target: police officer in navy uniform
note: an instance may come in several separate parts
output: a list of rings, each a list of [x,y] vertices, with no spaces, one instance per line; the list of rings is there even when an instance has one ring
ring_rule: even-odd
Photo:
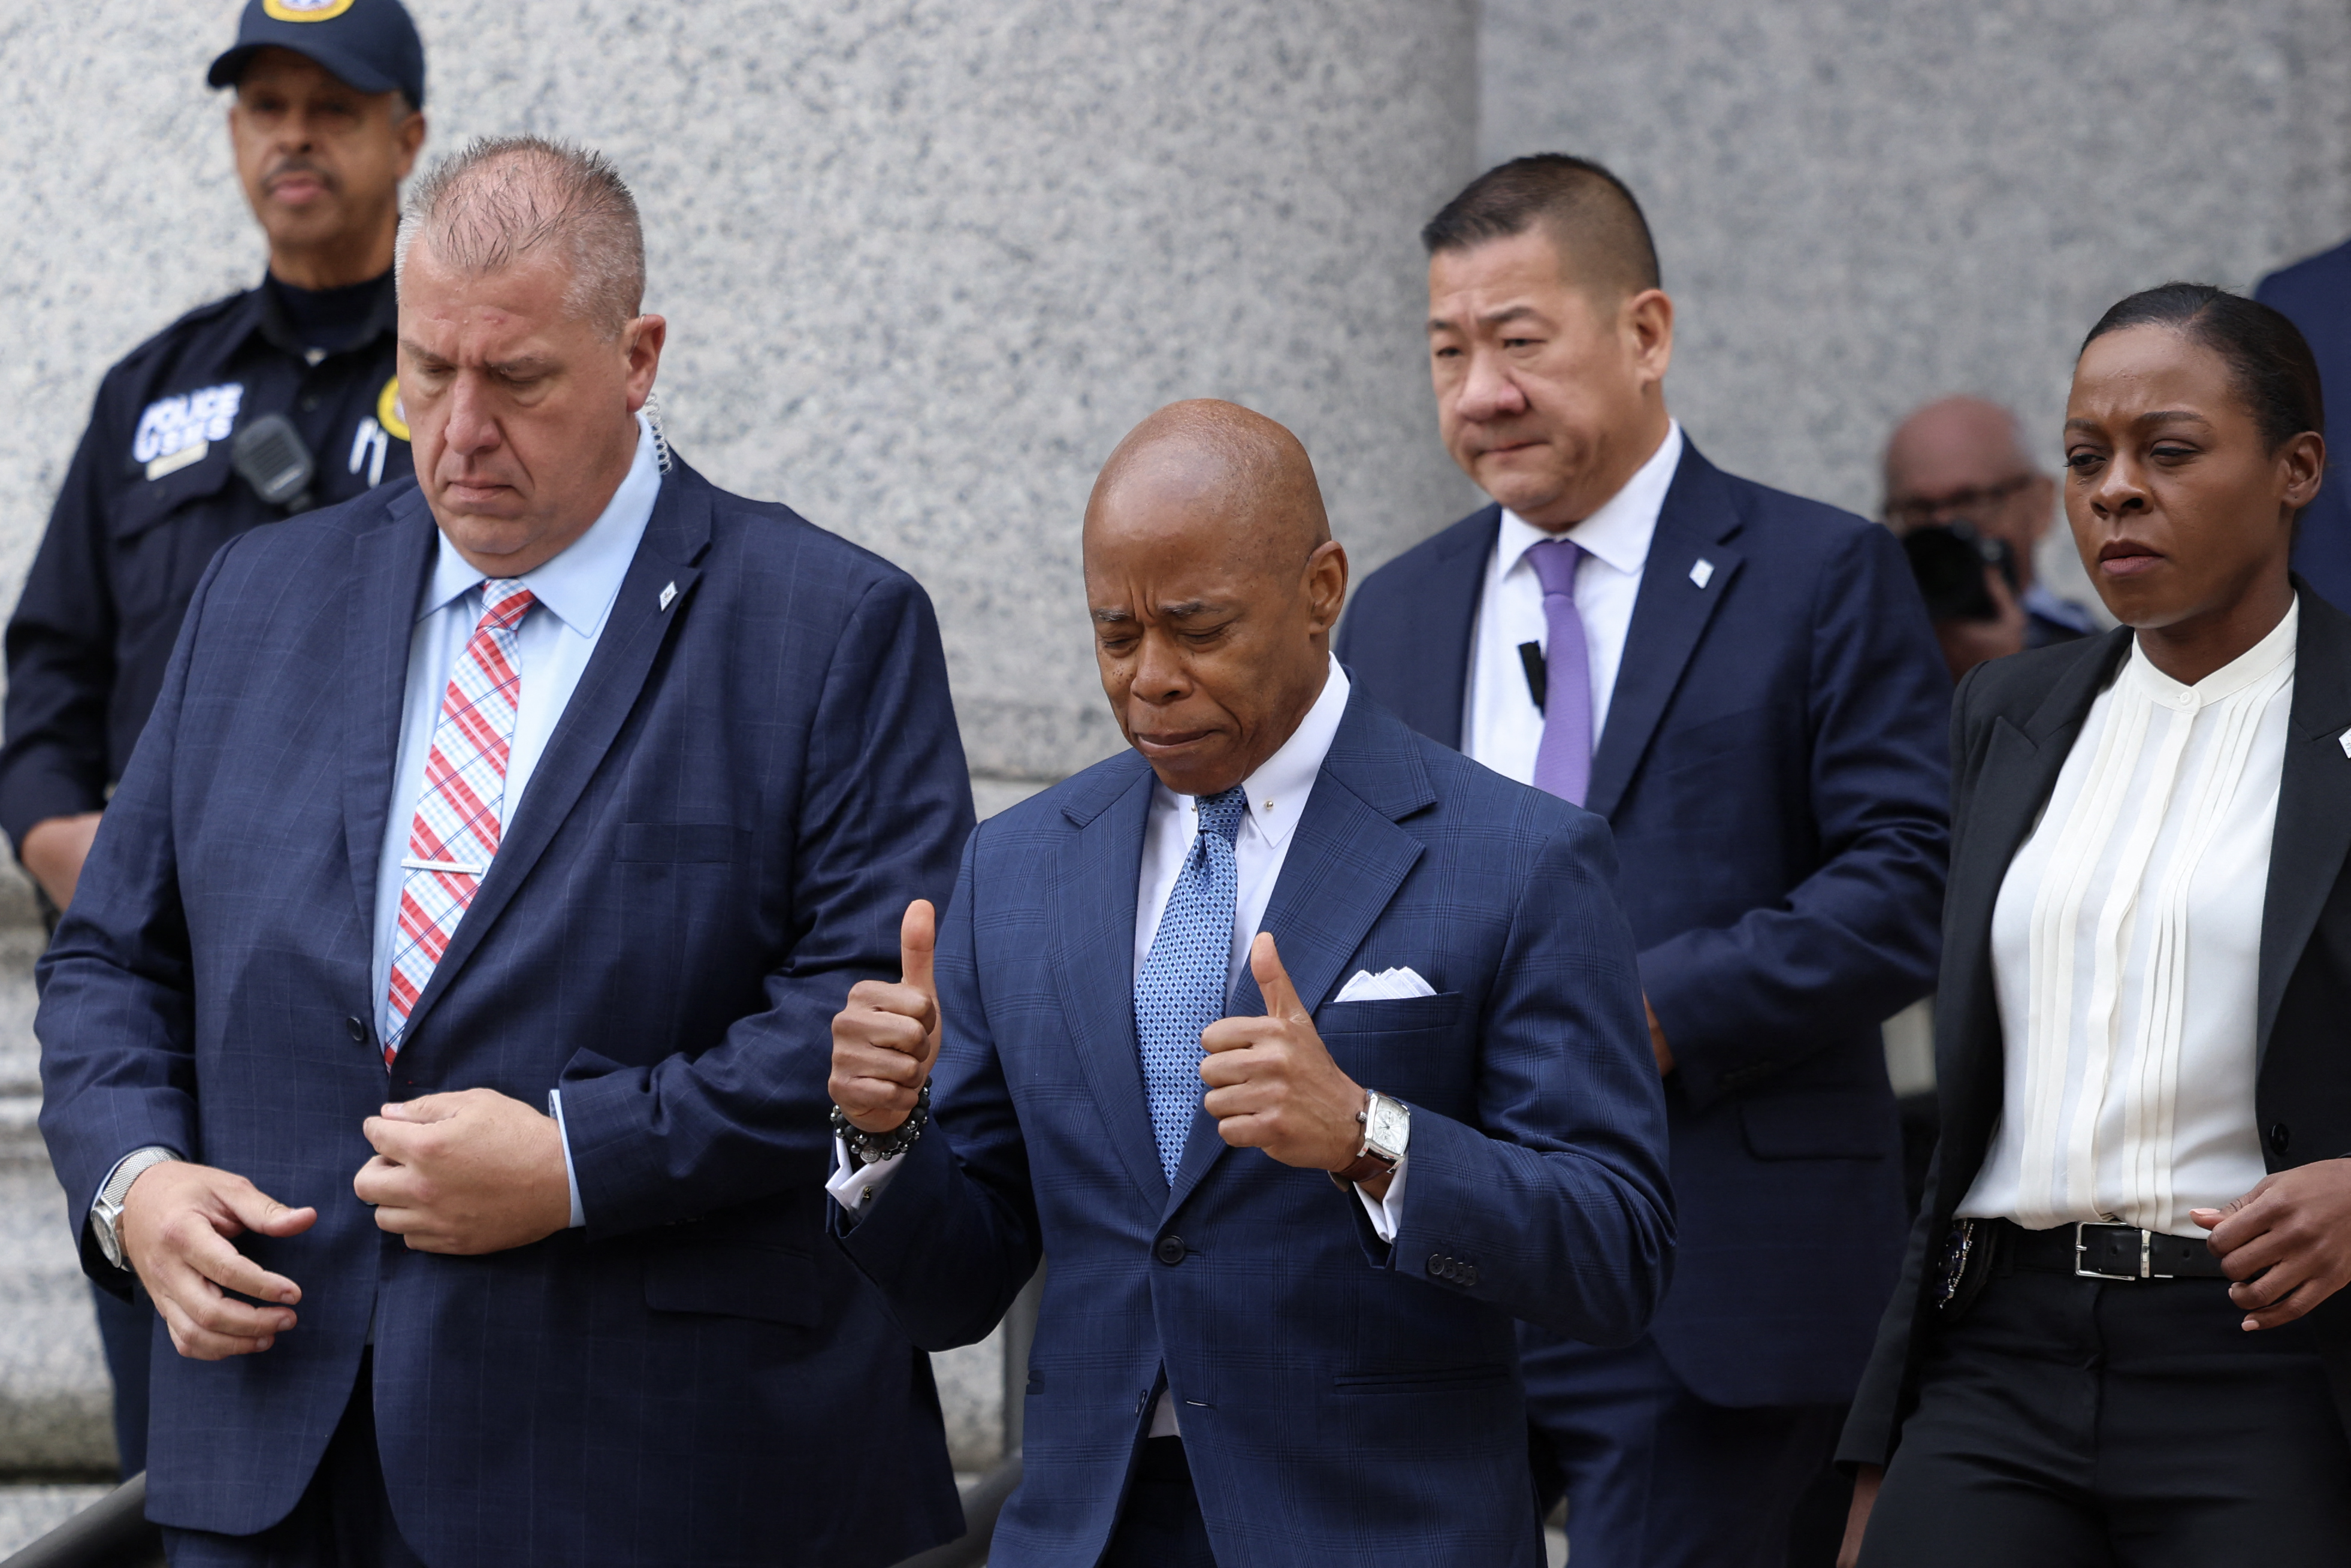
[[[235,536],[413,472],[394,369],[395,301],[392,271],[400,187],[423,142],[424,59],[418,30],[398,0],[249,0],[234,46],[211,64],[209,85],[235,89],[227,119],[239,179],[268,242],[268,270],[258,287],[197,308],[133,351],[107,373],[5,636],[5,746],[0,746],[0,824],[47,901],[69,903],[104,804],[150,712],[187,604],[214,550]],[[143,1469],[151,1308],[99,1295],[99,1322],[116,1389],[116,1426],[125,1474]]]

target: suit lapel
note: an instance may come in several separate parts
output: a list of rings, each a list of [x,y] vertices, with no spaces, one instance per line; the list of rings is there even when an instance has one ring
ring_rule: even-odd
[[[2065,671],[2020,727],[2004,716],[1995,717],[1985,757],[1975,771],[1963,830],[1968,837],[1964,853],[1955,857],[1946,902],[1957,930],[1989,929],[1991,904],[2013,859],[2047,800],[2089,710],[2132,645],[2130,632],[2121,630],[2105,634],[2105,646]]]
[[[355,567],[344,664],[350,684],[347,706],[343,800],[347,852],[362,930],[373,931],[378,873],[396,769],[408,663],[416,610],[438,536],[419,491],[409,491],[391,504],[389,524],[362,533],[354,543]]]
[[[1500,507],[1494,504],[1448,531],[1450,537],[1415,591],[1422,625],[1414,629],[1415,640],[1428,651],[1411,664],[1413,678],[1398,706],[1398,716],[1414,727],[1452,748],[1462,749],[1466,722],[1465,705],[1480,598],[1499,526]]]
[[[522,884],[603,760],[632,709],[671,630],[689,613],[699,570],[690,564],[706,546],[711,529],[707,485],[681,463],[663,482],[651,519],[576,687],[507,824],[487,874],[409,1016],[408,1032],[414,1039],[423,1019]]]
[[[1050,961],[1080,1064],[1120,1157],[1148,1207],[1163,1207],[1169,1186],[1157,1155],[1134,1017],[1134,948],[1143,842],[1154,787],[1153,774],[1136,757],[1131,775],[1104,807],[1081,818],[1075,842],[1067,850],[1051,891],[1053,943]]]
[[[2351,723],[2351,622],[2303,588],[2294,694],[2265,897],[2259,962],[2257,1041],[2263,1062],[2284,989],[2351,852],[2351,760],[2342,739]]]
[[[2126,628],[2107,634],[2100,646],[2065,670],[2021,727],[2003,715],[1993,717],[1991,737],[1967,780],[1968,799],[1956,832],[1945,906],[1944,974],[1978,977],[1973,1003],[1990,1047],[1961,1058],[1972,1063],[1973,1076],[1949,1087],[1953,1102],[1943,1124],[1970,1127],[1988,1138],[2000,1102],[2004,1067],[1991,986],[1989,949],[1993,906],[2011,864],[2043,809],[2093,704],[2132,644],[2131,633]],[[1952,1053],[1938,1050],[1942,1061],[1955,1060]]]
[[[1422,840],[1397,825],[1397,820],[1433,803],[1436,798],[1409,729],[1356,691],[1350,701],[1286,854],[1260,929],[1272,933],[1290,979],[1310,1015],[1321,1005],[1424,851]],[[1178,1207],[1228,1147],[1204,1109],[1196,1111],[1168,1199],[1167,1213]],[[1262,1014],[1264,1002],[1253,977],[1244,970],[1229,1016]]]
[[[1586,806],[1603,817],[1613,814],[1652,739],[1708,623],[1729,592],[1744,557],[1724,543],[1741,525],[1729,491],[1718,471],[1687,444],[1662,507],[1646,562],[1603,732],[1597,740]]]

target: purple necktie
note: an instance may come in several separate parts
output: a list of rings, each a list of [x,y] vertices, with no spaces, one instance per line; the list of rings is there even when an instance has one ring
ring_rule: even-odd
[[[1574,580],[1583,551],[1572,541],[1555,538],[1535,543],[1526,552],[1542,586],[1547,631],[1545,720],[1532,779],[1535,787],[1581,806],[1588,790],[1593,750],[1591,684],[1583,623],[1573,601]]]

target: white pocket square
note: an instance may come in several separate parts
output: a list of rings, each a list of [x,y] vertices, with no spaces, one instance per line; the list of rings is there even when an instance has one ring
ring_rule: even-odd
[[[1434,988],[1411,967],[1391,967],[1375,976],[1367,971],[1359,971],[1350,978],[1332,1000],[1340,1003],[1426,997],[1436,995]]]

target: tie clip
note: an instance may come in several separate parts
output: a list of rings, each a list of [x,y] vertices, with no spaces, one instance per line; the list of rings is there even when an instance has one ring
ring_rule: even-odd
[[[485,873],[485,868],[479,865],[444,860],[426,860],[404,856],[401,862],[402,870],[454,873],[480,877]]]

